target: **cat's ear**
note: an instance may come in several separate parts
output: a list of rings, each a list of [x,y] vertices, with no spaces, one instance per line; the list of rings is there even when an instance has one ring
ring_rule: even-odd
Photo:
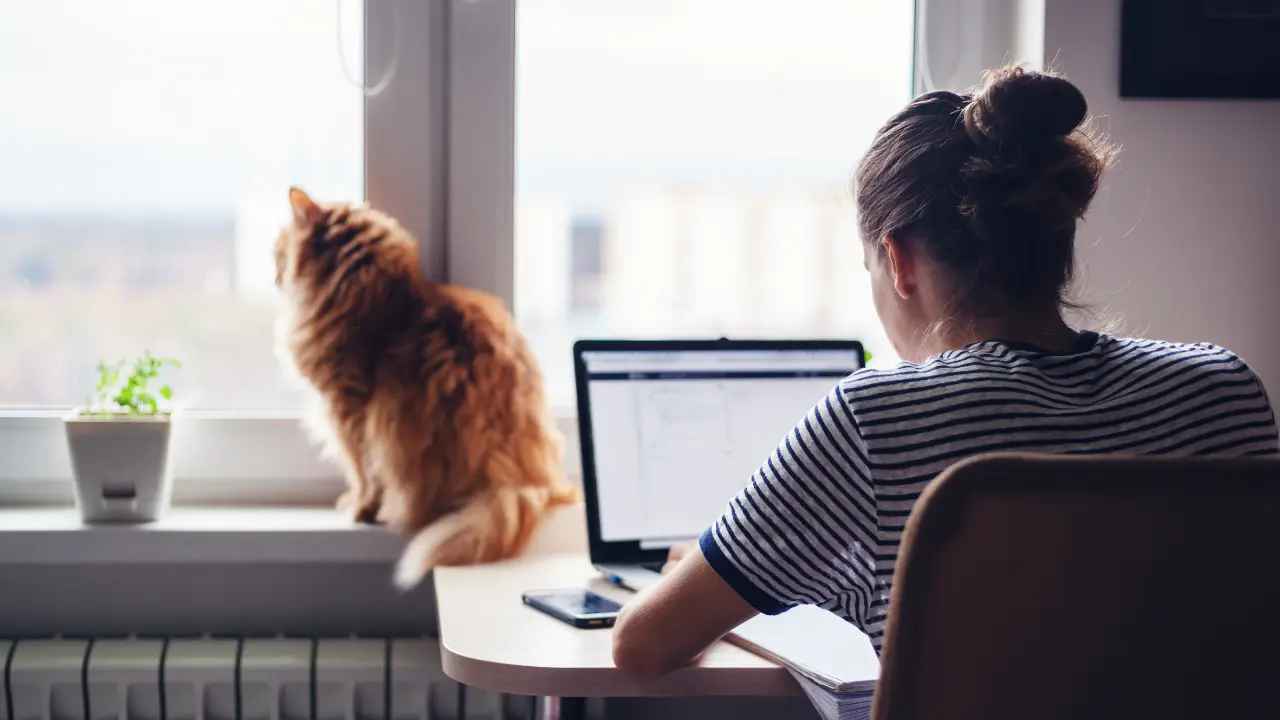
[[[317,224],[321,217],[322,212],[318,205],[302,190],[292,186],[289,191],[289,197],[295,222],[300,227],[311,227]]]

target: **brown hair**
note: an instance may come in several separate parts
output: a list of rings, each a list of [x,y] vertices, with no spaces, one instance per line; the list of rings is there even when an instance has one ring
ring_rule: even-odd
[[[919,96],[881,128],[856,172],[855,193],[863,241],[877,245],[885,235],[918,246],[948,271],[955,295],[953,309],[962,312],[984,312],[1012,305],[1048,301],[1066,303],[1064,295],[1073,273],[1076,221],[1084,216],[1112,154],[1108,147],[1081,127],[1087,117],[1087,103],[1079,88],[1057,75],[1012,67],[986,72],[983,85],[967,95],[938,90]]]

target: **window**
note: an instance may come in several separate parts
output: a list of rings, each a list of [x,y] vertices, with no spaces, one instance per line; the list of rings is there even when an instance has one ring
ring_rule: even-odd
[[[185,361],[177,386],[187,407],[241,410],[294,407],[300,400],[283,377],[272,349],[275,308],[273,243],[277,227],[288,218],[287,187],[296,183],[323,197],[362,198],[364,93],[343,74],[339,47],[357,83],[362,69],[362,16],[359,3],[310,0],[223,0],[214,4],[150,0],[43,0],[0,5],[0,181],[0,406],[68,406],[85,400],[97,359],[137,354],[144,348]]]
[[[66,407],[84,400],[95,361],[147,349],[185,361],[175,389],[192,413],[173,449],[177,499],[294,501],[313,490],[317,473],[336,480],[297,428],[300,398],[280,372],[272,339],[276,312],[271,244],[288,211],[285,189],[294,183],[321,197],[369,201],[394,215],[419,238],[427,274],[492,292],[510,303],[545,366],[553,405],[572,403],[570,344],[576,337],[610,335],[854,336],[883,358],[889,354],[871,308],[847,186],[852,167],[881,121],[904,103],[911,89],[912,3],[899,0],[522,0],[226,0],[214,4],[145,0],[43,0],[0,5],[0,138],[0,458],[0,498],[55,497],[71,473],[57,416],[27,412],[32,407]],[[384,88],[366,95],[360,82]]]
[[[727,336],[852,337],[863,341],[881,362],[891,355],[872,307],[848,185],[854,165],[880,125],[911,96],[914,4],[900,0],[656,0],[640,3],[617,0],[538,0],[517,6],[515,296],[517,316],[541,360],[553,403],[567,407],[573,400],[571,342],[582,336]]]

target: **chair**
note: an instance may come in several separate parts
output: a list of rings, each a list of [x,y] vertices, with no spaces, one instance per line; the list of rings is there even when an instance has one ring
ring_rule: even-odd
[[[939,476],[917,500],[905,529],[896,566],[882,662],[872,717],[878,720],[948,719],[1252,718],[1280,718],[1280,460],[1182,459],[992,455],[961,463]]]

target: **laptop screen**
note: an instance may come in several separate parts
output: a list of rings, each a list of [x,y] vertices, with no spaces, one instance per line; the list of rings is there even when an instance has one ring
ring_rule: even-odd
[[[718,517],[789,430],[847,374],[862,366],[861,347],[837,349],[699,350],[584,351],[581,356],[589,402],[591,450],[583,459],[594,460],[600,541],[638,543],[642,550],[656,550],[697,536]]]

